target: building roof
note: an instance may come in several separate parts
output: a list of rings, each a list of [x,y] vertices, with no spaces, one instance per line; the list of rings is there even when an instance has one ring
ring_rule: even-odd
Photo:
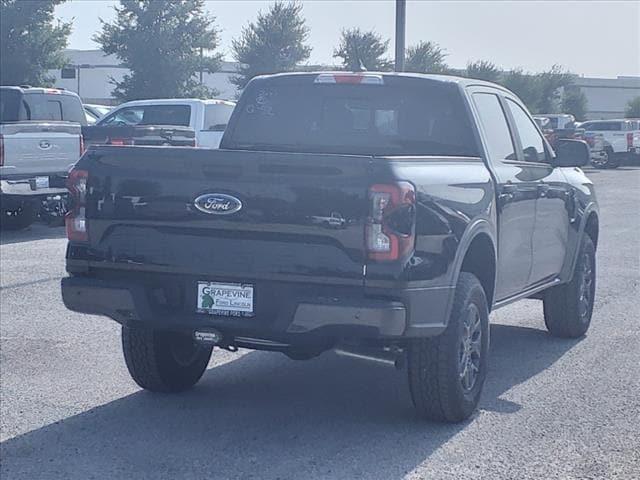
[[[98,49],[86,50],[66,49],[64,53],[68,60],[69,65],[77,66],[79,65],[85,68],[107,67],[116,68],[126,68],[115,54],[105,55],[103,51]],[[233,62],[221,61],[219,71],[225,73],[236,73],[239,65],[237,62]]]

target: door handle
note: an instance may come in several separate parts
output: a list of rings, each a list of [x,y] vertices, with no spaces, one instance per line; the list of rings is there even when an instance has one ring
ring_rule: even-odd
[[[509,202],[514,198],[517,191],[517,186],[511,183],[507,183],[502,185],[500,189],[500,193],[498,196],[499,203],[503,205]]]
[[[546,197],[549,190],[549,185],[545,183],[539,183],[537,187],[538,193],[540,197]]]

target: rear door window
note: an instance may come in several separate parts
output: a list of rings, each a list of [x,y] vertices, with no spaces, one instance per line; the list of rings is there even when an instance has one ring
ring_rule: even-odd
[[[189,105],[146,105],[144,106],[131,106],[122,108],[112,113],[98,122],[99,125],[163,125],[186,126],[190,126],[191,108]]]
[[[488,154],[493,161],[515,160],[517,159],[511,133],[503,110],[497,95],[489,93],[474,93],[473,99],[476,106],[487,145]]]
[[[457,87],[427,82],[410,82],[398,81],[394,84],[373,85],[345,84],[316,84],[308,76],[285,83],[264,81],[255,83],[246,90],[235,111],[232,131],[227,131],[222,148],[371,155],[444,155],[477,156],[478,151],[468,117]]]

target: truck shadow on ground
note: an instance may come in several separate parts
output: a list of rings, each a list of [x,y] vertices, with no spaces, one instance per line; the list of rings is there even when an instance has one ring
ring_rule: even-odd
[[[4,230],[0,229],[0,245],[5,245],[24,242],[34,241],[44,239],[55,239],[66,238],[65,228],[61,226],[56,226],[54,227],[39,223],[36,223],[22,230]]]
[[[475,420],[453,425],[429,423],[418,419],[413,412],[406,382],[406,373],[340,358],[328,353],[310,362],[294,362],[278,354],[254,352],[208,371],[195,389],[180,395],[154,395],[141,391],[6,441],[2,445],[3,478],[83,478],[292,478],[348,478],[383,479],[400,478],[423,462],[439,447]],[[522,407],[500,398],[502,394],[551,366],[579,341],[555,339],[539,329],[493,324],[491,368],[480,409],[507,415]]]

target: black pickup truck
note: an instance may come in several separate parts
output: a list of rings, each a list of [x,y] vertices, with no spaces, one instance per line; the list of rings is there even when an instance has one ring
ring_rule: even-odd
[[[294,359],[308,359],[328,350],[406,369],[414,405],[423,418],[459,422],[475,410],[488,369],[489,312],[522,298],[541,299],[547,328],[556,337],[578,337],[588,331],[595,293],[595,252],[598,240],[598,211],[593,186],[579,167],[590,160],[585,142],[567,141],[557,153],[552,150],[519,99],[503,87],[476,80],[416,74],[324,72],[256,77],[245,89],[222,140],[221,149],[97,147],[89,150],[71,171],[69,185],[76,202],[67,219],[67,277],[61,281],[64,304],[74,311],[108,316],[121,324],[124,356],[131,375],[140,386],[153,391],[174,392],[189,388],[201,378],[214,347],[279,351]]]

